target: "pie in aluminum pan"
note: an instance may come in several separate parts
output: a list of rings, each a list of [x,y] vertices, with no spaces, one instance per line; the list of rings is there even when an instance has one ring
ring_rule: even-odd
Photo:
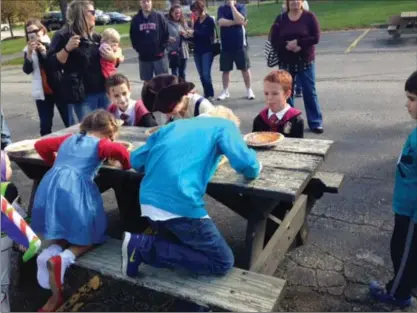
[[[156,126],[148,129],[145,131],[145,135],[148,137],[150,136],[157,131],[163,126],[161,124],[160,126]]]
[[[246,134],[244,137],[245,142],[250,146],[255,147],[264,147],[275,146],[280,140],[284,139],[284,135],[281,134],[276,132],[254,132],[252,133]]]
[[[5,149],[5,153],[6,151],[8,155],[18,157],[24,156],[32,153],[37,152],[36,151],[34,146],[37,140],[38,139],[31,139],[29,140],[25,140],[10,144]]]

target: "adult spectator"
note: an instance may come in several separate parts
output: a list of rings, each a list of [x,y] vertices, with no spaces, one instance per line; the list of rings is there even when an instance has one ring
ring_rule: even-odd
[[[247,91],[247,99],[254,99],[255,96],[251,88],[250,60],[249,60],[247,39],[245,27],[247,24],[247,12],[244,4],[239,4],[234,0],[227,0],[226,3],[218,8],[217,16],[217,20],[220,27],[221,44],[220,63],[220,71],[223,72],[222,78],[223,86],[223,90],[217,100],[224,100],[230,97],[229,91],[230,73],[233,69],[233,64],[235,64],[237,69],[241,71]]]
[[[193,13],[196,17],[194,24],[194,30],[193,34],[194,42],[194,59],[196,66],[204,92],[204,97],[211,101],[214,96],[214,91],[211,74],[211,70],[214,56],[212,48],[212,44],[214,40],[215,28],[216,27],[214,19],[207,14],[205,2],[204,0],[197,0],[192,7]]]
[[[23,71],[27,74],[32,76],[32,96],[35,101],[38,113],[40,124],[40,135],[43,136],[52,132],[55,103],[66,127],[69,127],[69,114],[68,105],[55,102],[57,98],[53,93],[48,81],[45,68],[48,48],[49,48],[50,40],[45,27],[39,20],[34,19],[26,22],[25,29],[27,44],[24,50],[24,58]],[[50,77],[50,81],[57,77]]]
[[[133,47],[138,54],[139,60],[140,78],[146,83],[150,81],[154,75],[164,74],[168,74],[168,65],[167,58],[165,54],[165,49],[167,48],[169,37],[168,25],[167,21],[163,15],[153,9],[151,0],[141,0],[140,3],[141,8],[137,14],[132,19],[130,27],[130,39]]]
[[[184,18],[181,5],[177,4],[171,6],[168,15],[169,42],[167,50],[168,52],[169,65],[171,69],[172,74],[186,81],[186,71],[187,63],[189,56],[189,52],[187,39],[190,37],[191,33],[189,28]]]
[[[279,61],[279,67],[291,73],[293,80],[297,75],[297,82],[301,83],[308,124],[311,130],[315,133],[323,133],[323,125],[322,115],[317,95],[315,83],[315,45],[319,42],[320,34],[320,29],[318,21],[314,13],[303,10],[303,0],[286,0],[288,11],[278,16],[272,28],[271,35],[271,44],[277,53]],[[293,107],[294,101],[293,96],[289,98],[289,102]]]
[[[101,36],[94,32],[95,20],[95,10],[92,1],[84,0],[74,0],[68,5],[67,12],[67,24],[55,33],[48,52],[48,60],[50,71],[56,72],[63,71],[63,75],[60,81],[54,88],[53,83],[51,86],[54,91],[70,108],[70,124],[74,124],[71,107],[73,108],[80,122],[88,113],[98,108],[107,109],[109,101],[105,91],[105,80],[101,70],[99,45],[100,45]],[[111,49],[101,51],[102,56],[107,59],[116,58]]]

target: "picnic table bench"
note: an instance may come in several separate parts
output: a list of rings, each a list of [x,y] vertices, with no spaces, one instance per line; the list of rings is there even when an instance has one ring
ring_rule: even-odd
[[[232,169],[228,163],[221,166],[212,177],[206,193],[247,220],[245,242],[245,255],[240,267],[224,278],[205,278],[200,290],[207,290],[207,298],[196,292],[193,278],[185,278],[168,270],[151,270],[148,266],[144,272],[152,273],[132,282],[146,287],[190,300],[202,301],[209,305],[218,306],[224,310],[243,311],[259,310],[262,308],[247,300],[255,306],[242,308],[237,297],[230,301],[225,298],[219,298],[213,294],[210,284],[227,285],[228,277],[233,280],[248,272],[254,281],[262,282],[264,275],[272,275],[297,237],[299,243],[303,243],[308,234],[307,216],[316,201],[315,197],[308,193],[306,188],[313,177],[322,180],[327,186],[326,192],[337,193],[343,180],[343,175],[336,173],[317,172],[328,153],[333,142],[326,140],[286,138],[273,148],[268,150],[257,150],[257,156],[264,166],[260,176],[255,180],[247,180]],[[143,174],[133,170],[125,171],[107,166],[101,166],[96,180],[101,192],[114,189],[124,230],[135,232],[145,231],[146,226],[140,216],[139,189]],[[110,250],[116,255],[111,263],[116,262],[116,258],[120,256],[120,244],[112,240],[82,257],[78,260],[78,265],[120,278],[116,268],[121,269],[116,265],[109,266]],[[285,281],[270,276],[270,284],[277,284],[270,290],[274,296],[266,296],[265,291],[258,283],[253,283],[251,291],[248,285],[236,283],[230,293],[243,294],[247,297],[265,295],[261,303],[269,303],[261,309],[267,311],[273,310],[281,291]],[[29,206],[30,212],[34,195],[39,182],[48,169],[36,152],[22,157],[11,157],[28,177],[33,180],[32,194]],[[119,139],[131,142],[135,149],[146,142],[145,128],[133,127],[121,127]],[[76,125],[48,135],[57,136],[78,132],[80,126]],[[159,280],[171,280],[175,275],[185,289],[176,288]],[[118,244],[118,254],[114,253]]]
[[[399,15],[391,16],[390,19],[388,29],[388,33],[394,37],[395,38],[399,38],[402,34],[417,33],[417,11],[412,11],[410,12],[403,12]]]

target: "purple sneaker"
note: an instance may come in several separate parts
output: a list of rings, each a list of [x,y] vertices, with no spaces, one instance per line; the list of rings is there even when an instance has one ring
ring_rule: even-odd
[[[377,281],[372,281],[369,286],[370,293],[373,298],[382,303],[390,304],[391,305],[402,308],[405,308],[410,306],[412,301],[411,296],[406,299],[397,299],[393,296],[388,293],[387,292],[382,284]]]
[[[122,273],[127,276],[132,277],[137,276],[138,272],[138,266],[142,263],[142,259],[140,253],[139,254],[141,239],[141,235],[133,234],[128,232],[124,232],[122,247]]]

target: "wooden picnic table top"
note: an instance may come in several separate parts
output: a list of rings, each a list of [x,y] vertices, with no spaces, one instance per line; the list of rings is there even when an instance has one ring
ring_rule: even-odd
[[[417,19],[417,11],[412,11],[410,12],[402,12],[401,14],[401,18],[406,19]]]
[[[230,188],[237,193],[248,194],[261,197],[294,202],[303,191],[310,180],[326,157],[333,142],[329,140],[309,139],[299,139],[285,138],[278,145],[271,149],[265,150],[257,150],[258,159],[262,162],[263,168],[259,178],[252,180],[247,180],[241,175],[235,172],[228,163],[221,166],[213,176],[210,183]],[[122,127],[118,139],[131,142],[134,150],[145,143],[146,139],[145,132],[147,128],[137,127]],[[17,163],[33,164],[35,166],[44,164],[40,157],[36,152],[22,157],[15,157],[11,156],[10,158]],[[75,125],[55,132],[47,136],[60,136],[72,133],[77,133],[79,129],[79,125]],[[120,172],[121,170],[113,168]]]

